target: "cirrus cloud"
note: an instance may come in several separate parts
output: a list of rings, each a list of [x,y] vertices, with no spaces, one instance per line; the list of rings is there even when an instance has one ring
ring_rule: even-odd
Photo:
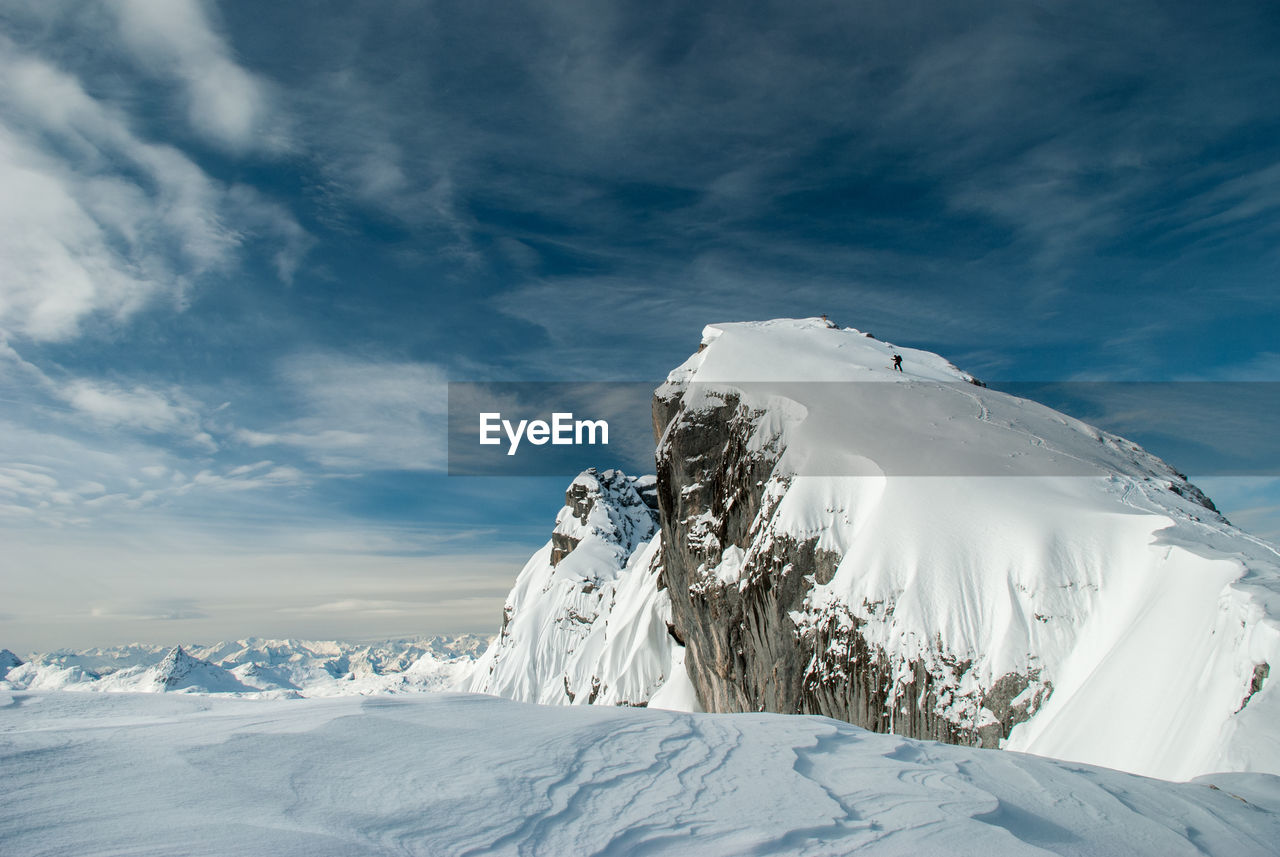
[[[231,270],[248,241],[260,238],[277,244],[276,271],[287,280],[310,245],[310,238],[289,213],[251,189],[218,182],[176,147],[143,139],[120,110],[88,93],[78,78],[0,38],[0,76],[7,84],[0,92],[0,248],[0,330],[38,340],[60,341],[75,337],[90,318],[121,321],[157,299],[182,308],[193,283],[204,275]]]

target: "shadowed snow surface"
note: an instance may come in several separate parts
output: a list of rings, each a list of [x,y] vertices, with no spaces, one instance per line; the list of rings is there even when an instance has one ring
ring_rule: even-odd
[[[543,707],[472,695],[269,700],[184,695],[5,692],[0,701],[0,852],[16,855],[426,855],[851,854],[885,855],[1214,854],[1237,856],[1275,854],[1280,837],[1280,779],[1267,775],[1226,775],[1219,789],[1202,782],[1177,784],[1007,752],[974,750],[869,733],[825,718],[770,715],[705,715],[590,707]]]

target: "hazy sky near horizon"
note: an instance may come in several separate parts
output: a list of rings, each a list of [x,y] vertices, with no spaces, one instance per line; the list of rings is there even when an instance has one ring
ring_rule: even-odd
[[[204,0],[0,0],[0,646],[15,648],[261,636],[372,636],[491,629],[522,560],[547,537],[566,479],[454,479],[443,474],[447,380],[655,380],[689,354],[706,322],[824,314],[892,341],[935,350],[982,378],[1012,380],[1280,380],[1280,100],[1280,8],[1268,2],[820,2],[806,3],[368,2],[257,3]],[[1204,485],[1238,524],[1280,538],[1278,480],[1211,480]]]

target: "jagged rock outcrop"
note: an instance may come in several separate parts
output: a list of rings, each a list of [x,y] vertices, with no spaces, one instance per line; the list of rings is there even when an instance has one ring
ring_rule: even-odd
[[[180,646],[174,646],[165,656],[161,662],[150,670],[150,678],[159,690],[168,691],[188,690],[225,693],[252,692],[257,689],[242,682],[228,670],[192,656]]]
[[[669,608],[666,595],[658,589],[657,513],[653,477],[630,477],[616,470],[591,470],[581,473],[569,486],[550,541],[527,562],[505,603],[500,634],[480,658],[464,689],[546,704],[596,704],[645,705],[666,682],[679,659],[678,644],[668,635]]]
[[[155,669],[155,680],[167,688],[177,687],[192,671],[209,665],[205,662],[191,656],[180,646],[174,646]]]

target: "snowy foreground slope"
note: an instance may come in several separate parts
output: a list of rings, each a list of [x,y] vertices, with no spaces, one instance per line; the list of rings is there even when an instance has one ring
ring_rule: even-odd
[[[1266,775],[1224,775],[1209,782],[1177,784],[1018,754],[958,747],[875,734],[826,718],[771,715],[696,715],[602,707],[545,707],[474,695],[435,694],[324,699],[239,699],[217,695],[0,693],[0,853],[16,855],[344,855],[747,855],[1041,855],[1274,855],[1280,833],[1280,780]]]
[[[626,541],[603,526],[587,534],[600,544],[556,566],[552,543],[530,561],[510,599],[504,630],[472,678],[469,688],[539,702],[673,705],[667,697],[683,697],[711,710],[826,714],[880,732],[1031,752],[1176,780],[1216,771],[1280,771],[1280,693],[1268,676],[1280,655],[1280,560],[1274,548],[1232,527],[1185,477],[1136,445],[1040,405],[986,388],[936,354],[889,345],[857,331],[810,319],[707,326],[700,348],[656,392],[658,537]],[[597,474],[583,475],[599,506],[617,505],[617,491],[599,489]],[[902,373],[890,368],[894,353],[904,355]]]

